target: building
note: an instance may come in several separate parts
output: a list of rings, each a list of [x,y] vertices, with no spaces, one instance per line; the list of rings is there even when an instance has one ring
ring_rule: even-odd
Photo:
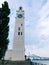
[[[12,50],[7,50],[5,57],[6,60],[11,60],[16,61],[17,60],[18,61],[23,60],[24,62],[25,58],[25,54],[24,50],[25,52],[24,43],[24,11],[22,7],[19,7],[19,9],[16,14],[15,23],[15,28],[14,35],[13,48]]]

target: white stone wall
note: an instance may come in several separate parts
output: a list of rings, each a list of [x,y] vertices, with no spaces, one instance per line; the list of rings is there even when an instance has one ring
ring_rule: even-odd
[[[21,60],[22,61],[26,59],[24,59],[24,55],[23,51],[17,50],[7,50],[5,58],[5,60],[9,60],[16,61],[20,61]]]
[[[12,59],[13,61],[17,60],[15,61],[24,61],[25,59],[24,60],[24,55],[23,51],[19,50],[13,50]]]
[[[25,60],[25,54],[24,49],[25,51],[24,44],[24,12],[20,11],[21,12],[17,12],[17,15],[21,13],[23,16],[23,18],[18,18],[16,15],[15,28],[14,36],[13,49],[13,54],[14,52],[12,60],[19,60],[17,61],[21,60]],[[18,35],[18,32],[20,32],[20,35]],[[17,29],[21,28],[20,29],[20,30]],[[22,36],[21,34],[22,31]],[[21,26],[21,24],[22,24],[22,25]]]
[[[24,19],[23,18],[21,19],[16,18],[15,26],[14,39],[13,45],[13,49],[20,49],[21,48],[22,50],[22,46],[24,49]],[[19,31],[20,33],[20,35],[18,35],[18,33]],[[20,26],[20,31],[18,29]],[[21,34],[22,31],[22,36]],[[22,23],[22,27],[21,25]]]
[[[5,60],[11,60],[12,58],[12,52],[13,54],[12,50],[7,50],[5,56]]]

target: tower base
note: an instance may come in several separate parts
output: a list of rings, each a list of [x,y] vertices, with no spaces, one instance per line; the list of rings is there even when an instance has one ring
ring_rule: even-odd
[[[5,60],[17,61],[25,61],[25,56],[22,50],[20,53],[20,51],[14,50],[7,50],[6,54],[5,55]]]
[[[6,65],[31,65],[31,61],[5,61],[7,62]]]

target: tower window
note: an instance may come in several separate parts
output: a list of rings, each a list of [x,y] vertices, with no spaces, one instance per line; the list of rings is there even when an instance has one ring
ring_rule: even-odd
[[[22,31],[21,34],[22,36]]]
[[[20,35],[20,32],[18,32],[18,35]]]
[[[22,24],[21,25],[22,27]]]
[[[20,30],[20,27],[17,29]]]

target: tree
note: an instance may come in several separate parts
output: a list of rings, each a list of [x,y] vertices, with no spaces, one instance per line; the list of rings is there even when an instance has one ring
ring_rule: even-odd
[[[10,10],[8,4],[8,2],[6,0],[3,5],[2,3],[2,8],[0,8],[0,59],[2,59],[5,55],[6,49],[7,51],[9,41],[8,37],[9,31],[9,25],[8,25],[10,18],[9,19]]]

